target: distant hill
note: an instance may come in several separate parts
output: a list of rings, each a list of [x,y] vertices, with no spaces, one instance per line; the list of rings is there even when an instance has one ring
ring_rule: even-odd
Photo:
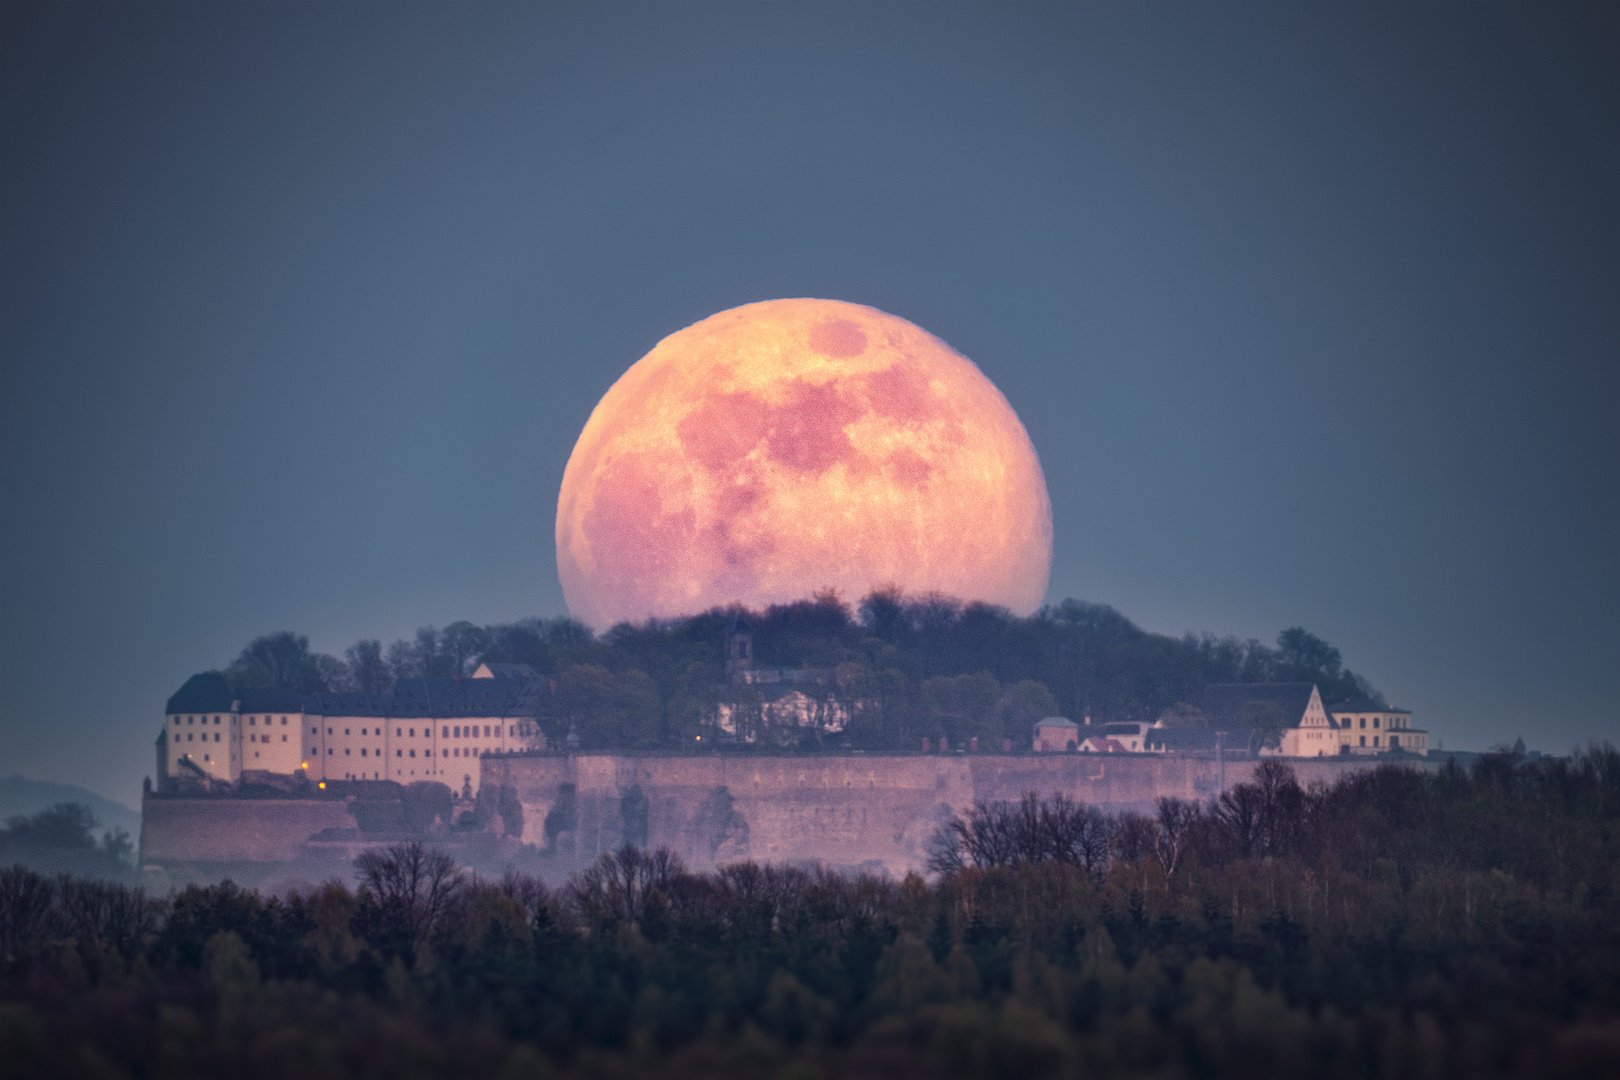
[[[103,829],[124,828],[132,838],[138,838],[140,829],[140,815],[138,811],[74,785],[26,779],[18,775],[0,780],[0,822],[17,815],[30,815],[59,803],[81,803],[90,809]]]

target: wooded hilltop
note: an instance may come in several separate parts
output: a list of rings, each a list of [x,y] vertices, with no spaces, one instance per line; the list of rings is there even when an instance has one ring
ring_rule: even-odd
[[[758,688],[727,683],[723,650],[727,628],[740,616],[751,628],[755,667],[820,668],[832,677],[797,688],[842,702],[853,719],[834,739],[819,731],[791,735],[804,750],[829,744],[869,750],[915,749],[922,738],[1026,745],[1035,720],[1054,715],[1198,725],[1203,688],[1210,683],[1308,681],[1318,684],[1325,703],[1380,696],[1366,679],[1344,667],[1339,650],[1300,627],[1284,630],[1273,647],[1254,640],[1191,634],[1179,638],[1144,631],[1111,607],[1069,599],[1022,619],[994,606],[879,589],[852,607],[832,592],[760,611],[716,609],[681,619],[619,624],[598,635],[573,619],[532,619],[481,626],[466,621],[421,629],[408,641],[360,640],[339,657],[312,653],[304,636],[283,631],[253,640],[224,672],[236,686],[292,685],[308,691],[386,691],[399,677],[465,677],[483,662],[525,664],[549,681],[540,722],[555,746],[573,729],[585,750],[686,748],[700,735],[711,735],[717,706],[758,707]]]

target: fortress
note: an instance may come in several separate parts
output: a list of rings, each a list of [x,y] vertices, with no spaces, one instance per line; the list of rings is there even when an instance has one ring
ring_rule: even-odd
[[[531,752],[483,756],[480,789],[500,792],[510,806],[472,835],[451,833],[440,839],[463,845],[473,838],[516,851],[516,840],[553,853],[560,868],[570,868],[626,843],[669,847],[697,868],[733,861],[821,862],[834,867],[903,873],[924,868],[928,838],[944,819],[978,801],[1015,800],[1028,791],[1063,794],[1113,810],[1149,810],[1160,796],[1208,801],[1221,787],[1249,780],[1257,759],[1219,761],[1205,756],[1153,754],[908,754],[637,756]],[[402,838],[393,829],[369,827],[367,819],[387,821],[390,796],[380,786],[337,782],[322,790],[254,798],[222,797],[203,793],[149,792],[143,802],[142,863],[203,875],[222,867],[255,863],[269,873],[278,865],[324,860],[337,872],[362,848]],[[1381,759],[1358,756],[1288,759],[1303,783],[1332,782],[1348,772],[1377,767]],[[1436,768],[1434,759],[1403,758],[1410,768]]]
[[[439,782],[474,797],[480,782],[479,757],[543,744],[534,720],[539,679],[501,677],[486,663],[472,679],[399,679],[388,694],[304,692],[288,687],[233,688],[218,671],[194,675],[167,701],[163,729],[156,742],[159,788],[212,788],[247,783],[287,787],[290,780],[320,786],[337,781]]]
[[[528,855],[563,873],[625,843],[671,848],[697,868],[747,858],[903,873],[924,867],[928,841],[944,820],[978,803],[1057,793],[1115,811],[1150,811],[1162,796],[1205,802],[1248,778],[1261,757],[1282,756],[1307,785],[1391,761],[1429,769],[1426,732],[1410,727],[1409,712],[1366,701],[1325,708],[1314,683],[1214,684],[1205,693],[1206,725],[1192,728],[1135,722],[1080,725],[1056,716],[1041,721],[1023,745],[948,747],[922,739],[922,753],[794,752],[738,743],[702,754],[580,754],[568,738],[561,749],[549,745],[537,720],[547,682],[522,665],[482,665],[473,679],[399,679],[390,693],[300,693],[289,688],[234,688],[218,672],[195,675],[168,701],[157,747],[158,785],[143,798],[141,861],[191,877],[273,875],[277,867],[320,865],[322,874],[347,872],[348,861],[366,848],[419,836],[488,863]],[[728,667],[763,684],[734,625]],[[816,686],[813,672],[773,675],[782,688]]]
[[[512,788],[523,808],[523,840],[561,847],[584,858],[627,842],[671,848],[696,867],[738,860],[809,862],[901,874],[924,867],[927,841],[942,822],[978,801],[1015,800],[1027,792],[1058,793],[1109,809],[1150,812],[1160,796],[1207,801],[1226,785],[1247,781],[1258,762],[1149,754],[1095,755],[1031,753],[955,754],[658,757],[529,755],[485,759],[485,784]],[[1377,767],[1377,760],[1354,756],[1290,761],[1303,784],[1334,781],[1346,772]],[[1413,758],[1416,768],[1435,764]]]

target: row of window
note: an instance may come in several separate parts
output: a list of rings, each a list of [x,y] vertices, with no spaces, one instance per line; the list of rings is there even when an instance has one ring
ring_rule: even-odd
[[[492,725],[445,725],[442,729],[441,738],[453,738],[500,737],[500,724]],[[189,726],[199,723],[206,726],[209,722],[209,716],[176,716],[173,721],[177,728],[184,723]],[[533,724],[508,724],[508,737],[527,736],[533,733]],[[246,716],[248,726],[258,726],[258,716]],[[422,728],[422,737],[432,737],[431,725]],[[270,716],[263,716],[263,726],[272,726],[274,718]],[[212,719],[213,725],[220,725],[223,717],[216,714]],[[287,726],[289,717],[281,716],[280,726]],[[409,737],[416,737],[416,727],[408,728]],[[396,728],[396,736],[404,737],[404,729]],[[334,729],[328,726],[327,735],[334,735]],[[311,734],[319,734],[318,727],[312,727]],[[368,729],[361,728],[360,735],[368,735]],[[379,726],[372,733],[383,734]],[[345,728],[345,735],[351,735],[350,728]]]
[[[1387,726],[1392,729],[1406,727],[1406,722],[1403,718],[1391,717]],[[1382,717],[1373,716],[1371,725],[1372,729],[1379,729]],[[1359,717],[1359,728],[1364,729],[1368,727],[1368,717]],[[1341,722],[1348,726],[1351,718],[1347,718]]]
[[[496,725],[482,725],[482,735],[479,725],[470,725],[444,726],[440,738],[476,738],[480,737],[501,738],[500,725]],[[527,735],[531,733],[531,725],[509,725],[508,737],[517,737],[522,729],[522,734]],[[416,737],[418,731],[414,727],[407,729],[396,727],[396,737]],[[360,736],[375,734],[379,735],[383,733],[381,728],[372,729],[360,728]],[[425,738],[432,738],[432,727],[424,727],[420,735]],[[327,727],[327,736],[335,736],[335,728]],[[319,726],[311,728],[311,735],[319,735]],[[353,731],[349,728],[344,728],[344,736],[351,736]]]
[[[1394,734],[1389,734],[1387,738],[1387,746],[1391,748],[1397,748],[1401,745],[1400,741],[1401,736]],[[1420,740],[1414,736],[1408,736],[1406,746],[1413,747],[1418,745]],[[1372,747],[1377,749],[1380,745],[1380,737],[1375,735],[1372,739]],[[1367,736],[1360,736],[1359,743],[1361,747],[1368,747]]]
[[[477,757],[483,753],[483,749],[465,748],[455,748],[451,750],[440,750],[440,757]],[[366,757],[369,749],[372,756],[380,757],[385,755],[381,749],[372,748],[359,748],[359,756]],[[405,757],[416,758],[418,752],[414,749],[407,750],[401,749],[396,749],[396,757]],[[430,758],[434,755],[432,749],[423,749],[422,757]],[[328,756],[335,756],[336,748],[328,747]],[[344,748],[344,756],[351,756],[351,748]]]
[[[251,733],[248,738],[248,742],[261,742],[268,743],[272,740],[270,735],[259,736]],[[193,741],[195,733],[187,733],[185,737],[187,742]],[[220,742],[220,733],[214,732],[212,742]],[[208,741],[209,732],[203,732],[200,737],[202,741]],[[286,743],[288,739],[286,735],[281,735],[281,741]],[[180,738],[177,734],[176,741]]]

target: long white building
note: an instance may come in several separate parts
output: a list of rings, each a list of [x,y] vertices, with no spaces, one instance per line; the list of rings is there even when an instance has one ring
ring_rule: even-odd
[[[330,780],[436,781],[475,795],[480,782],[479,756],[541,746],[544,740],[534,719],[543,679],[497,676],[486,666],[468,680],[424,678],[398,680],[390,693],[304,693],[292,688],[236,688],[218,671],[194,675],[168,701],[158,747],[159,783],[189,778],[234,784],[260,777],[304,777],[314,783]]]

